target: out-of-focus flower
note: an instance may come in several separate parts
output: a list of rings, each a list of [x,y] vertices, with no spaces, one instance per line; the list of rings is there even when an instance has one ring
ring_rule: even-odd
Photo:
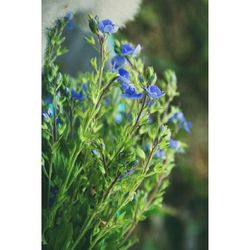
[[[64,17],[66,21],[67,19],[67,23],[65,27],[68,31],[69,31],[75,28],[73,27],[75,26],[73,20],[74,15],[73,12],[69,11],[65,16],[66,17]]]
[[[175,113],[170,117],[168,121],[173,122],[177,121],[179,128],[180,128],[184,130],[188,133],[192,132],[191,131],[192,123],[191,121],[187,121],[183,113],[181,112],[177,112]]]
[[[78,92],[72,89],[71,92],[71,99],[80,101],[84,100],[84,94],[83,96],[82,92]]]
[[[131,175],[135,172],[135,168],[130,168],[132,169],[126,170],[127,171],[123,174],[125,175],[120,175],[118,179],[120,181],[125,178]]]
[[[175,149],[178,153],[180,150],[180,142],[176,140],[172,139],[170,139],[170,143],[169,146],[171,149]]]
[[[155,154],[154,156],[157,158],[161,159],[165,159],[166,158],[165,155],[165,151],[163,149],[159,149]]]
[[[164,93],[155,85],[151,85],[147,88],[145,88],[146,91],[149,96],[154,99],[157,99],[164,95]]]
[[[103,32],[104,33],[116,33],[118,30],[120,28],[111,21],[112,20],[106,19],[104,20],[103,20],[98,23],[98,27],[99,31]]]
[[[111,62],[113,71],[117,71],[125,62],[125,58],[118,55],[116,55],[116,56],[112,58]]]

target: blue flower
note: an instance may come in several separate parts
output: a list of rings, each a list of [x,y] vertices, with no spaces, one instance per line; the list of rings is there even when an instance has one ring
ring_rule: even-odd
[[[132,99],[138,99],[142,98],[143,94],[141,93],[137,93],[135,87],[131,84],[129,84],[122,82],[121,86],[123,90],[123,94],[121,96],[125,98]]]
[[[69,21],[66,25],[66,27],[65,25],[66,30],[70,31],[73,30],[75,26],[73,22],[71,21]]]
[[[125,58],[117,55],[116,56],[112,58],[111,62],[113,71],[117,71],[125,62]]]
[[[118,30],[118,26],[114,24],[111,20],[107,19],[106,19],[104,20],[103,20],[98,23],[98,27],[99,31],[103,32],[104,33],[116,33]]]
[[[136,56],[138,56],[141,51],[141,47],[142,46],[138,45],[137,46],[135,49],[133,45],[129,44],[123,44],[121,47],[121,51],[122,55],[127,56],[131,55]]]
[[[66,29],[70,31],[71,30],[74,28],[74,24],[73,19],[74,15],[73,12],[68,12],[64,18],[68,21],[65,27]]]
[[[49,118],[49,115],[45,112],[43,112],[42,115],[43,118],[46,122]]]
[[[169,146],[171,149],[175,149],[178,153],[180,150],[180,142],[176,140],[172,139],[170,139],[170,143]]]
[[[68,11],[64,18],[69,21],[72,20],[73,20],[74,15],[73,12],[69,11],[69,13]]]
[[[123,81],[121,82],[125,83],[129,84],[130,82],[130,76],[128,71],[122,68],[121,67],[118,71],[119,76],[118,74],[118,76],[120,81]]]
[[[175,121],[181,121],[182,122],[185,118],[183,113],[181,112],[177,112],[175,113],[170,117],[168,121],[172,122]]]
[[[155,99],[159,98],[165,94],[155,85],[151,85],[147,88],[145,88],[145,89],[147,93],[151,98]]]
[[[42,116],[45,121],[49,121],[50,118],[53,117],[53,105],[51,104],[49,104],[49,107],[47,111],[48,112],[44,112],[43,111]]]
[[[159,149],[155,154],[154,156],[157,158],[161,159],[165,159],[166,158],[165,155],[165,151],[163,149]]]
[[[175,113],[170,117],[168,121],[172,122],[176,121],[178,124],[179,128],[183,129],[184,130],[188,133],[192,132],[191,131],[192,123],[189,121],[187,121],[183,113],[181,112],[177,112]]]
[[[78,92],[72,89],[71,92],[71,99],[75,100],[79,100],[80,101],[84,100],[84,96],[83,96],[82,92]]]

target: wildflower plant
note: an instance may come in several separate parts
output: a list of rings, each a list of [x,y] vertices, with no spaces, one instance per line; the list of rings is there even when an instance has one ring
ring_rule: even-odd
[[[168,178],[174,166],[175,153],[184,151],[186,145],[176,139],[180,128],[190,131],[191,125],[183,116],[177,115],[181,113],[180,109],[172,104],[175,97],[179,95],[177,91],[177,80],[174,72],[170,70],[164,71],[162,79],[158,79],[154,69],[145,65],[140,57],[141,51],[141,45],[135,46],[126,42],[115,41],[114,51],[116,55],[110,59],[111,51],[107,46],[107,41],[110,35],[118,31],[118,27],[112,21],[89,17],[89,26],[92,33],[86,40],[99,54],[99,58],[93,57],[90,62],[93,70],[81,73],[75,78],[61,72],[56,62],[57,57],[68,51],[62,46],[64,39],[62,32],[72,18],[65,18],[59,21],[55,27],[49,30],[47,51],[45,56],[43,74],[42,127],[42,180],[43,184],[42,239],[43,249],[51,249],[55,250],[98,249],[106,250],[115,249],[128,249],[137,241],[134,230],[139,222],[146,219],[149,215],[160,211],[164,193],[169,184]]]

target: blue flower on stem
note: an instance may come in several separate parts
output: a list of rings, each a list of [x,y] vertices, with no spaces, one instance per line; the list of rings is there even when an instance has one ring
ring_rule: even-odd
[[[183,113],[181,112],[177,112],[175,113],[170,117],[168,121],[172,122],[176,121],[178,124],[179,128],[180,128],[187,132],[188,133],[192,132],[191,131],[192,123],[189,121],[187,121]]]
[[[124,82],[122,82],[121,86],[123,90],[123,92],[122,97],[130,99],[138,99],[142,98],[143,94],[141,93],[137,93],[135,88],[132,84],[128,84]]]
[[[111,61],[113,71],[117,71],[125,62],[125,58],[118,55],[117,55],[113,57]]]
[[[165,95],[164,92],[163,92],[155,85],[151,85],[147,88],[145,88],[145,89],[147,93],[151,98],[156,99],[160,98],[160,97]]]
[[[103,20],[98,23],[98,27],[99,31],[101,31],[103,33],[116,33],[118,30],[120,28],[111,21],[112,20],[106,19],[104,20]]]
[[[130,76],[128,71],[122,68],[121,67],[118,71],[118,76],[120,81],[128,84],[130,83]]]
[[[127,56],[131,55],[136,57],[137,56],[140,54],[141,50],[142,49],[140,45],[137,45],[136,48],[132,45],[130,44],[123,44],[121,47],[121,52],[123,56]]]
[[[154,156],[157,158],[161,159],[165,159],[166,158],[165,155],[165,151],[163,149],[159,149],[155,154]]]

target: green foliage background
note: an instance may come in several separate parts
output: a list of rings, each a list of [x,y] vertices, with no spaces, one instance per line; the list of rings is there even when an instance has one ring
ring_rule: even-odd
[[[207,167],[208,161],[208,44],[208,0],[144,0],[142,6],[141,10],[134,22],[129,23],[122,34],[128,39],[143,44],[144,52],[147,56],[147,63],[154,66],[158,72],[169,66],[175,70],[178,77],[178,85],[181,95],[179,100],[181,107],[184,112],[193,122],[193,127],[191,136],[182,135],[190,146],[187,153],[177,158],[177,168],[174,169],[171,176],[171,184],[165,196],[165,204],[169,207],[168,216],[150,220],[143,224],[140,228],[142,246],[137,246],[133,249],[152,250],[171,249],[178,250],[203,250],[208,249],[208,224],[207,220],[208,208],[208,171]]]

